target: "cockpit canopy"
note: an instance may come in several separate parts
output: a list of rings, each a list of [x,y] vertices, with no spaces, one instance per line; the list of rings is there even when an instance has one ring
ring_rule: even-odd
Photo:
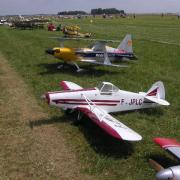
[[[101,93],[111,93],[119,91],[119,88],[112,84],[113,83],[106,82],[102,82],[102,83],[97,86],[97,87]]]

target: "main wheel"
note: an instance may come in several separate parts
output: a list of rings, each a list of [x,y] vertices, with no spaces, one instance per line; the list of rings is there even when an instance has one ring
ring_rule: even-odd
[[[83,114],[81,111],[75,111],[73,114],[73,124],[76,125],[80,124],[82,120]]]

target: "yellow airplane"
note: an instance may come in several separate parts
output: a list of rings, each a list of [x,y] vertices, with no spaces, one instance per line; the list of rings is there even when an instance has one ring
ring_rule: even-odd
[[[90,63],[98,65],[110,66],[117,67],[127,67],[127,65],[122,65],[112,64],[110,60],[116,59],[120,59],[120,60],[124,57],[131,59],[136,58],[136,57],[133,52],[132,48],[132,44],[131,35],[126,35],[122,42],[121,42],[117,48],[114,48],[107,46],[105,41],[100,41],[96,43],[95,44],[92,48],[74,48],[60,47],[56,47],[51,49],[47,49],[46,52],[47,53],[63,61],[64,63],[68,64],[72,64],[76,66],[78,72],[82,70],[77,64],[78,61],[83,62]],[[60,68],[64,66],[62,65],[57,67]]]
[[[72,26],[64,26],[62,29],[63,34],[64,32],[65,37],[74,37],[87,38],[91,36],[91,33],[81,33],[79,32],[80,28],[79,26],[75,26],[71,25]]]

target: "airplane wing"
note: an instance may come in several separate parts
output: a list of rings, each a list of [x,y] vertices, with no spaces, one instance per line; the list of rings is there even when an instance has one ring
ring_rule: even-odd
[[[92,46],[93,51],[104,51],[104,48],[106,44],[106,42],[102,41],[97,41],[93,46],[93,48]]]
[[[119,43],[119,40],[114,40],[100,39],[85,38],[81,38],[79,37],[75,38],[71,37],[73,38],[63,37],[59,37],[55,36],[57,37],[50,37],[48,38],[56,39],[61,41],[62,40],[77,40],[92,41],[106,42]]]
[[[139,141],[142,139],[141,135],[140,135],[116,119],[110,115],[105,111],[96,105],[86,97],[84,96],[88,104],[88,106],[84,107],[86,106],[80,107],[82,106],[77,107],[76,109],[84,113],[85,114],[94,122],[105,131],[110,135],[118,139],[130,141]]]
[[[166,138],[154,138],[154,142],[160,146],[162,148],[166,150],[175,156],[180,160],[180,141],[179,143],[176,139]]]
[[[68,81],[62,81],[61,80],[60,85],[63,89],[64,90],[75,90],[84,89],[82,87],[72,82]]]
[[[95,45],[93,50],[95,51],[100,49],[98,48],[101,48],[104,53],[104,61],[103,62],[90,59],[91,60],[86,59],[82,59],[79,61],[83,62],[87,62],[92,63],[98,65],[110,66],[117,67],[129,67],[126,65],[120,65],[112,64],[108,56],[107,50],[105,44],[106,43],[101,42],[103,43],[99,43],[102,44],[100,46],[102,47],[99,47],[95,48]]]

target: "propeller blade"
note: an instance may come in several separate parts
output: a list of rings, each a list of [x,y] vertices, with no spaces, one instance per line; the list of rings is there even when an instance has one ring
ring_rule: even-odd
[[[149,164],[158,172],[164,169],[160,164],[155,161],[151,159],[149,159]]]

